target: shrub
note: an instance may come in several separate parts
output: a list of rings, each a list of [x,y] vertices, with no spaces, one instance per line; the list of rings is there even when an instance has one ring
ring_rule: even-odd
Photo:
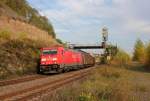
[[[122,65],[120,66],[127,65],[129,62],[130,64],[131,59],[129,54],[124,51],[120,49],[119,49],[117,54],[114,58],[114,60],[117,64]]]
[[[0,73],[0,76],[3,76],[1,75],[3,72],[3,75],[8,74],[11,74],[8,72],[12,72],[15,75],[22,75],[24,74],[36,72],[37,60],[39,56],[39,49],[37,44],[33,44],[37,42],[32,41],[34,40],[26,39],[23,40],[17,39],[13,40],[10,40],[0,45],[1,49],[0,50],[0,60],[1,62],[0,67],[3,68],[4,68],[2,73]],[[5,74],[4,73],[5,70]]]
[[[64,44],[61,39],[56,39],[57,42],[61,44]]]
[[[27,39],[27,33],[21,32],[23,33],[19,33],[19,37],[18,38],[22,40]]]
[[[11,35],[11,33],[9,31],[5,30],[1,31],[0,32],[0,38],[5,39],[10,39]]]

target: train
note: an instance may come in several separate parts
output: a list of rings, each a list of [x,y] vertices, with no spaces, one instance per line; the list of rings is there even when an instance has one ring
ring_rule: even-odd
[[[95,58],[88,53],[80,50],[76,50],[62,47],[62,46],[57,47],[41,48],[40,60],[37,70],[38,73],[60,73],[72,70],[75,70],[84,68],[91,67],[95,65]]]

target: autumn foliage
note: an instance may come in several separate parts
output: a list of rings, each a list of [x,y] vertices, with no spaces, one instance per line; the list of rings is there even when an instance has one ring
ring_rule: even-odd
[[[133,59],[135,61],[137,61],[143,63],[145,63],[146,53],[145,47],[143,42],[139,39],[136,41],[134,48]]]
[[[138,39],[135,44],[133,58],[133,60],[141,63],[144,64],[146,69],[150,70],[150,43],[146,44],[146,45],[139,39]]]

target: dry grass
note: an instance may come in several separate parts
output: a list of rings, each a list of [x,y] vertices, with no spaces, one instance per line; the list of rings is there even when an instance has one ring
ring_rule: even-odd
[[[53,37],[49,35],[48,32],[42,30],[34,26],[24,22],[22,22],[18,20],[14,20],[9,18],[5,16],[0,16],[0,30],[4,31],[8,31],[11,32],[11,38],[16,39],[20,38],[21,35],[21,37],[25,36],[32,40],[39,41],[41,41],[45,43],[43,44],[49,45],[53,44],[57,44],[56,40],[52,38]]]
[[[150,99],[149,94],[150,96],[150,90],[147,88],[150,88],[148,85],[139,83],[138,79],[143,78],[141,75],[144,75],[144,79],[145,77],[149,77],[150,75],[150,74],[143,74],[132,71],[127,70],[123,68],[118,68],[110,66],[101,66],[100,68],[96,68],[93,72],[93,75],[89,76],[85,81],[82,81],[76,82],[69,86],[62,88],[64,89],[59,90],[52,94],[52,96],[47,98],[41,99],[44,101],[149,101]],[[139,78],[135,79],[137,77],[135,76],[140,76]],[[150,79],[147,78],[147,80],[150,80]]]
[[[6,30],[2,30],[1,32],[0,30],[0,38],[2,39],[6,39],[7,40],[11,38],[11,33],[10,32]]]

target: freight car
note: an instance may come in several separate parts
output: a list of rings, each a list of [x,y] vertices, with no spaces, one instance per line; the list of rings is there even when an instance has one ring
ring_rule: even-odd
[[[46,73],[44,72],[53,73],[58,73],[67,71],[71,70],[84,68],[92,66],[94,66],[95,62],[94,56],[93,58],[89,53],[84,52],[80,50],[67,49],[63,47],[52,47],[50,48],[42,48],[41,51],[40,60],[39,64],[38,69],[37,68],[38,73]]]

